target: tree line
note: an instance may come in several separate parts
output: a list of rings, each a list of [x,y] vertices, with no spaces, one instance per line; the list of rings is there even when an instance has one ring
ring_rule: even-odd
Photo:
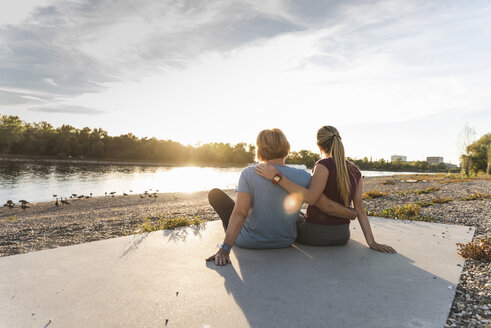
[[[226,143],[210,143],[194,146],[185,145],[171,140],[161,140],[154,138],[139,138],[130,133],[118,136],[109,136],[107,132],[100,128],[93,129],[86,127],[79,129],[69,125],[63,125],[57,128],[46,122],[30,123],[23,121],[17,116],[1,115],[0,120],[0,154],[45,156],[61,158],[77,158],[111,160],[130,160],[176,164],[217,165],[246,165],[255,161],[255,145],[240,143],[233,145]],[[462,169],[467,174],[476,174],[481,171],[491,174],[491,132],[466,147],[466,153],[461,156]],[[373,161],[366,158],[360,159],[348,159],[355,163],[361,170],[431,172],[446,172],[450,170],[444,164],[430,165],[425,161],[403,162],[399,160],[392,162],[381,159]],[[289,164],[302,164],[311,169],[319,159],[320,155],[307,150],[291,151],[286,161]],[[458,168],[449,171],[458,172]]]
[[[244,143],[233,145],[226,143],[211,143],[194,146],[186,146],[171,140],[159,140],[155,138],[139,138],[130,133],[118,136],[109,136],[107,132],[99,128],[91,129],[87,127],[80,129],[67,125],[55,128],[47,122],[31,123],[24,122],[17,116],[10,116],[2,115],[0,119],[0,153],[18,155],[33,155],[65,158],[115,160],[132,160],[176,164],[192,164],[201,165],[230,164],[241,165],[255,162],[255,146]]]

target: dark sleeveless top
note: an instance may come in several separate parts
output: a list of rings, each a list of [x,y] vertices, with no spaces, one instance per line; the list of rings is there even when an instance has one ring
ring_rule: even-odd
[[[337,184],[336,167],[333,158],[326,158],[317,161],[316,165],[323,165],[329,170],[329,175],[323,194],[330,199],[344,206],[345,206],[337,190]],[[336,217],[322,213],[318,208],[313,205],[308,205],[305,217],[306,220],[313,223],[325,225],[336,225],[349,224],[350,220]],[[357,184],[361,176],[360,170],[353,164],[348,164],[348,171],[350,183],[350,188],[349,203],[351,204],[354,198]]]

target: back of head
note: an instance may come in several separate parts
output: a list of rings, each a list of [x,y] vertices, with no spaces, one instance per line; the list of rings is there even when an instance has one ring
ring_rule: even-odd
[[[256,141],[257,147],[257,158],[261,161],[265,161],[280,158],[284,158],[288,156],[290,149],[290,145],[286,137],[283,132],[279,129],[269,129],[261,131],[258,136]]]
[[[317,145],[323,150],[326,155],[330,155],[333,159],[336,166],[336,176],[338,192],[346,207],[349,205],[350,183],[343,144],[338,131],[335,127],[329,126],[322,126],[317,133]]]

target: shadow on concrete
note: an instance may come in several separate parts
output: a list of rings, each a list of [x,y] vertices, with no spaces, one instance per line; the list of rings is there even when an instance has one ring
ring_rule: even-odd
[[[201,236],[201,232],[206,231],[206,225],[201,225],[199,226],[181,227],[174,229],[162,230],[162,235],[165,237],[166,241],[179,242],[185,242],[190,234],[194,236]],[[119,258],[121,259],[130,253],[138,249],[139,245],[150,235],[150,232],[141,234],[135,235],[132,240],[128,242]]]
[[[149,236],[149,233],[143,233],[145,234],[141,234],[135,235],[133,239],[129,242],[128,242],[119,258],[120,259],[121,259],[127,255],[129,253],[136,250],[143,241],[143,240]]]
[[[163,229],[162,234],[166,239],[167,241],[178,242],[185,242],[190,234],[190,233],[194,236],[201,236],[201,231],[202,233],[206,229],[206,225],[200,225],[198,226],[191,226],[184,228],[180,228],[164,230]]]
[[[284,249],[268,250],[255,250],[235,248],[233,251],[238,260],[231,265],[220,267],[209,261],[206,265],[209,269],[214,270],[223,277],[226,291],[233,296],[236,303],[244,313],[250,327],[420,327],[440,327],[444,325],[452,303],[455,285],[428,272],[417,267],[411,259],[400,254],[385,254],[371,250],[361,243],[350,240],[347,246],[329,247],[317,247],[297,245]],[[434,302],[442,299],[446,302]]]

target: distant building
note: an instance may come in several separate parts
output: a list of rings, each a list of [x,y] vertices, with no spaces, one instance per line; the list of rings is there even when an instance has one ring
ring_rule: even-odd
[[[406,156],[398,155],[392,155],[391,158],[391,162],[393,162],[397,160],[399,160],[403,162],[406,162],[407,161],[407,157]]]
[[[446,168],[451,169],[456,168],[459,166],[454,164],[449,163],[445,163]]]
[[[429,165],[437,165],[441,163],[443,163],[443,157],[427,157],[427,161]]]

